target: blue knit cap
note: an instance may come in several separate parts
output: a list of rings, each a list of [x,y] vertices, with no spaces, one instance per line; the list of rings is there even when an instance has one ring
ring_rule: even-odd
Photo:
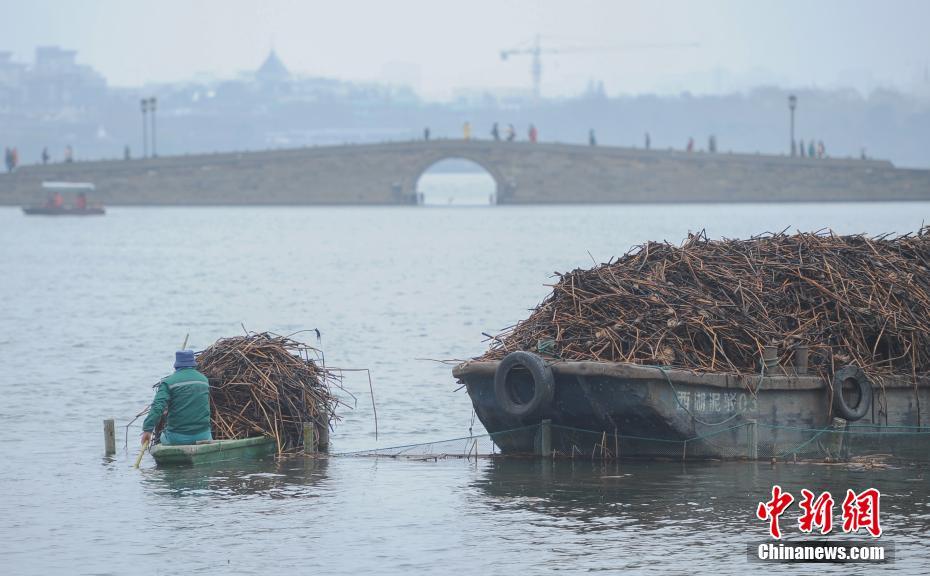
[[[174,365],[174,369],[191,368],[197,366],[193,350],[181,350],[176,352],[176,359]]]

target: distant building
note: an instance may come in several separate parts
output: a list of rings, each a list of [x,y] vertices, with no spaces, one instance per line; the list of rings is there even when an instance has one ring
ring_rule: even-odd
[[[107,84],[104,77],[89,67],[76,62],[77,51],[62,49],[56,46],[43,46],[36,49],[35,63],[27,78],[27,99],[32,105],[57,106],[82,106],[91,105],[106,97]]]
[[[272,49],[261,66],[254,73],[255,79],[262,84],[269,85],[279,84],[287,82],[291,79],[291,74],[281,60],[274,49]]]
[[[76,62],[76,51],[63,49],[56,46],[43,46],[36,49],[34,63],[31,67],[25,64],[13,62],[11,52],[0,52],[0,106],[16,106],[19,111],[43,112],[50,109],[57,113],[66,108],[93,106],[107,97],[107,84],[104,77],[89,67]]]
[[[19,104],[23,96],[23,92],[22,88],[26,71],[26,65],[12,61],[12,53],[7,51],[0,51],[0,109],[12,104]]]

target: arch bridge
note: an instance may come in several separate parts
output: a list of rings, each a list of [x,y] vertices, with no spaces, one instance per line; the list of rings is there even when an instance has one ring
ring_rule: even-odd
[[[434,140],[133,159],[22,166],[11,174],[0,175],[0,204],[41,203],[41,181],[93,182],[96,186],[95,199],[110,205],[361,204],[417,204],[416,181],[430,166],[444,159],[466,159],[483,167],[496,182],[498,204],[664,202],[841,201],[870,200],[930,200],[930,171],[897,169],[888,162],[841,159],[813,159],[741,154],[713,154],[550,143]]]

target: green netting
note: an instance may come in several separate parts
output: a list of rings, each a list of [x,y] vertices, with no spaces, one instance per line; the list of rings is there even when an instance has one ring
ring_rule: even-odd
[[[930,427],[892,426],[848,423],[838,420],[832,428],[816,429],[758,424],[759,431],[768,431],[770,440],[758,442],[759,458],[772,458],[781,459],[796,458],[822,460],[851,460],[884,457],[915,461],[930,461]]]
[[[335,456],[351,456],[425,458],[429,459],[450,458],[478,458],[501,454],[495,439],[496,438],[503,442],[505,438],[528,434],[533,435],[539,431],[539,425],[532,425],[515,429],[480,435],[474,435],[444,440],[346,452],[336,453]]]
[[[628,459],[695,460],[719,459],[724,460],[779,460],[850,461],[882,459],[895,459],[920,462],[930,461],[930,427],[886,426],[848,423],[837,419],[832,427],[817,429],[743,422],[684,439],[660,438],[623,434],[618,431],[601,431],[551,424],[547,422],[483,435],[462,437],[453,439],[340,453],[335,455],[345,456],[401,457],[430,459],[451,458],[478,458],[496,456],[537,456],[602,460]]]

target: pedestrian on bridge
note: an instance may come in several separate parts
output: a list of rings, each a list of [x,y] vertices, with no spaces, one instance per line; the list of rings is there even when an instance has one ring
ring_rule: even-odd
[[[424,140],[428,142],[430,139],[430,129],[428,126],[424,128],[424,133],[423,131],[424,136]]]
[[[470,122],[466,121],[463,126],[463,134],[464,140],[468,141],[471,137],[471,127]]]
[[[513,124],[508,124],[507,133],[507,140],[508,142],[512,142],[514,141],[516,136],[516,132],[514,127]]]
[[[535,125],[531,124],[529,128],[528,135],[530,143],[536,143],[538,140],[538,132]]]
[[[589,145],[591,146],[595,146],[597,145],[596,134],[595,136],[595,131],[593,128],[589,130]]]
[[[6,165],[8,172],[13,172],[19,164],[19,154],[17,148],[13,147],[14,148],[8,148],[5,155]]]
[[[494,122],[491,130],[491,134],[493,138],[494,141],[500,141],[500,134],[498,122]]]

